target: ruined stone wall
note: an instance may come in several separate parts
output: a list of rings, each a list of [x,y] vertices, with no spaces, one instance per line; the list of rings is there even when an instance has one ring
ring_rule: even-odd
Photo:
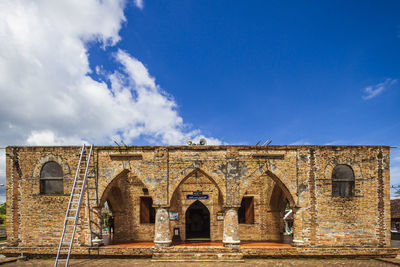
[[[315,151],[315,188],[314,192],[316,199],[315,233],[319,245],[334,245],[338,244],[345,245],[376,246],[390,246],[390,235],[388,229],[389,206],[390,200],[386,198],[390,195],[389,182],[389,149],[364,149],[360,148],[348,149],[339,148],[333,149],[320,149]],[[330,179],[332,171],[337,164],[346,164],[352,167],[355,175],[355,181],[354,196],[349,198],[337,197],[332,197],[332,179]],[[385,178],[383,173],[386,173]]]
[[[12,148],[8,147],[6,152],[7,156],[7,185],[7,235],[9,243],[15,245],[41,245],[39,246],[53,245],[59,241],[74,176],[79,154],[79,148],[53,147],[39,147]],[[49,161],[54,161],[60,164],[63,170],[64,180],[64,194],[58,195],[40,195],[40,172],[43,164]],[[84,243],[85,236],[78,235],[79,240]],[[85,217],[85,207],[83,207],[81,215]],[[80,234],[83,229],[78,229]]]
[[[189,204],[184,198],[185,192],[193,189],[188,177],[198,170],[208,179],[205,188],[210,191],[209,207],[213,230],[212,240],[221,240],[224,223],[216,221],[216,212],[239,207],[243,196],[253,196],[255,201],[255,225],[239,225],[241,240],[278,240],[282,226],[282,214],[271,206],[272,190],[277,186],[282,192],[281,203],[287,200],[294,211],[294,238],[296,246],[389,246],[390,237],[389,148],[380,146],[268,146],[197,146],[161,147],[144,146],[140,147],[95,147],[94,151],[99,203],[103,205],[113,186],[120,187],[122,198],[116,221],[116,236],[120,241],[143,240],[152,240],[154,236],[154,224],[139,224],[140,196],[151,196],[155,207],[165,207],[173,211],[180,209],[183,215]],[[58,243],[78,158],[80,147],[8,147],[6,159],[7,193],[7,236],[10,245],[54,245]],[[46,161],[56,161],[62,166],[64,175],[64,195],[39,195],[39,180],[41,168]],[[346,164],[352,167],[355,177],[355,195],[350,198],[332,197],[332,171],[336,164]],[[88,244],[88,228],[83,222],[78,235],[81,244]],[[184,222],[171,222],[170,228],[182,227],[184,239]],[[87,210],[83,207],[81,215],[84,223],[87,219]],[[148,188],[148,193],[143,192],[143,188]]]
[[[298,245],[313,246],[374,246],[385,247],[390,246],[390,234],[389,230],[390,224],[390,192],[389,169],[389,147],[343,146],[313,146],[305,147],[298,151],[298,167],[299,171],[298,180],[298,208],[295,214],[295,238],[299,241]],[[355,180],[354,196],[350,197],[332,197],[332,172],[334,167],[339,164],[350,165],[354,172]]]

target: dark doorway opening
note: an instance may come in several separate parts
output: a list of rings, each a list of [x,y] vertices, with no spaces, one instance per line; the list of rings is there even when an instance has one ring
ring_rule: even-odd
[[[186,240],[210,240],[210,215],[209,211],[206,206],[197,200],[187,209],[185,218],[186,220]]]

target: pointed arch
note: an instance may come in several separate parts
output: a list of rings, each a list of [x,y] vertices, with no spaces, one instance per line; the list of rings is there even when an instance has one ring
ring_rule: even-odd
[[[272,190],[272,192],[269,200],[269,204],[271,211],[274,211],[279,212],[283,210],[285,208],[286,202],[285,200],[287,199],[286,195],[283,191],[279,185],[275,184]]]
[[[108,183],[103,192],[99,192],[100,197],[99,204],[100,207],[103,207],[105,202],[106,202],[108,197],[112,192],[113,191],[115,191],[115,189],[114,189],[118,181],[121,177],[123,177],[129,173],[129,170],[125,169],[120,172]]]
[[[289,205],[292,209],[293,208],[296,206],[296,203],[292,195],[289,190],[286,186],[275,174],[268,170],[264,173],[267,175],[276,183],[276,186],[279,186],[280,190],[282,190],[282,191],[289,203]]]
[[[191,177],[197,172],[208,178],[217,188],[221,197],[222,197],[223,203],[225,202],[225,183],[221,180],[217,178],[211,176],[204,171],[199,168],[194,168],[194,169],[187,173],[186,176],[179,180],[179,183],[174,186],[171,187],[172,190],[169,192],[173,192],[169,195],[168,203],[170,204],[173,198],[181,184],[182,184],[188,179]]]
[[[136,175],[134,174],[136,173],[131,170],[127,169],[121,169],[116,173],[119,173],[115,176],[109,181],[102,191],[100,188],[99,193],[100,198],[99,201],[99,206],[102,207],[107,199],[107,197],[110,193],[112,189],[119,182],[117,181],[123,177],[124,177],[130,173],[131,173],[140,180],[141,183],[143,183],[143,186],[148,189],[149,195],[154,201],[153,192],[144,183],[142,179]]]
[[[291,208],[295,208],[296,207],[296,203],[294,198],[292,194],[285,184],[277,175],[268,169],[266,169],[266,170],[262,172],[258,172],[259,175],[257,175],[253,176],[242,190],[241,189],[240,196],[240,201],[242,200],[244,195],[247,190],[252,184],[252,182],[257,180],[260,179],[264,179],[263,176],[267,176],[272,179],[279,188],[280,188],[287,199]]]
[[[203,204],[200,200],[196,200],[189,206],[185,212],[185,225],[186,239],[191,238],[210,238],[210,212],[206,205]]]

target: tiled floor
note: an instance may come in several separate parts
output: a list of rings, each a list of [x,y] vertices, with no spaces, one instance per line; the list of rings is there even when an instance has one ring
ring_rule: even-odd
[[[243,241],[245,242],[241,242],[241,247],[293,247],[289,244],[280,243],[272,242],[247,242]],[[220,247],[224,246],[222,242],[212,242],[206,241],[208,242],[174,242],[172,246],[179,247],[205,246]],[[132,247],[150,247],[154,246],[154,242],[134,242],[132,243],[126,243],[114,244],[106,246],[104,247],[125,247],[123,248]]]

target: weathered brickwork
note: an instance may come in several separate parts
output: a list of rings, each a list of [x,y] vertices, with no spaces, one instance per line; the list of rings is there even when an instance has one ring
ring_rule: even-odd
[[[389,147],[383,146],[164,146],[141,146],[121,147],[99,146],[94,148],[94,186],[97,182],[98,211],[108,202],[112,205],[115,224],[114,242],[141,241],[154,241],[157,247],[169,246],[173,237],[173,229],[179,228],[181,241],[186,239],[185,214],[196,200],[188,199],[187,195],[200,190],[209,198],[200,200],[210,213],[210,241],[223,241],[228,248],[238,246],[241,240],[256,241],[267,240],[280,241],[282,237],[284,208],[287,202],[294,212],[294,246],[307,248],[316,247],[390,247],[390,218]],[[13,247],[54,246],[58,244],[75,172],[79,157],[80,147],[8,147],[6,152],[7,200],[7,230],[8,244]],[[62,167],[64,194],[50,195],[40,195],[40,175],[42,166],[49,161],[55,161]],[[332,197],[332,170],[339,164],[349,165],[354,173],[354,191],[351,197]],[[90,245],[88,221],[89,212],[84,202],[77,234],[78,245]],[[243,197],[253,198],[254,211],[251,223],[237,223],[238,213]],[[154,223],[140,222],[141,197],[151,197],[156,214]],[[169,220],[169,212],[177,212],[177,220]],[[217,213],[225,217],[217,219]]]

